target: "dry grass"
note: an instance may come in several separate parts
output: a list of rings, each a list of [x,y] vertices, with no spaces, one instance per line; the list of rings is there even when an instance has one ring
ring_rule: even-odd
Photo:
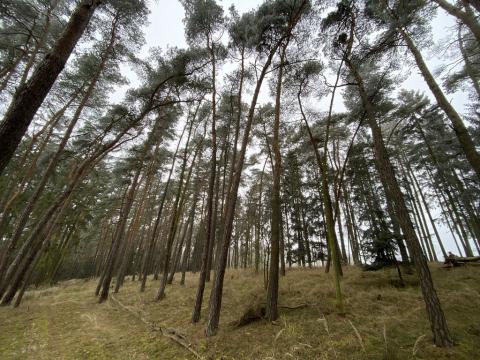
[[[362,272],[354,268],[346,268],[342,286],[345,293],[347,314],[342,317],[335,313],[334,290],[331,278],[320,269],[308,270],[297,269],[288,271],[287,276],[281,279],[280,304],[285,305],[309,304],[307,307],[291,310],[282,308],[280,319],[274,323],[259,321],[236,329],[230,323],[239,318],[248,306],[264,301],[263,276],[256,276],[250,271],[229,271],[226,276],[220,330],[217,336],[207,339],[203,335],[204,322],[192,326],[190,320],[197,282],[197,275],[187,275],[186,287],[175,283],[167,288],[167,297],[160,302],[152,301],[160,283],[151,280],[144,295],[138,292],[139,283],[128,281],[115,298],[158,325],[174,328],[187,337],[197,351],[207,359],[476,359],[480,358],[480,295],[479,268],[468,267],[449,271],[433,266],[432,271],[448,322],[458,344],[453,349],[440,349],[433,345],[418,284],[413,276],[406,276],[407,287],[400,289],[393,286],[395,271]],[[0,308],[0,359],[193,359],[189,352],[157,332],[152,331],[133,315],[112,302],[97,304],[94,295],[95,281],[76,281],[63,282],[57,286],[28,292],[20,309]],[[205,293],[207,301],[210,289],[208,284]]]

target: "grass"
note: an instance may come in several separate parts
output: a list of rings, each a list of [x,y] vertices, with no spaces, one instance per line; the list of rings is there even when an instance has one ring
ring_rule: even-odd
[[[190,320],[196,289],[197,275],[188,274],[185,287],[175,283],[167,287],[166,298],[160,302],[152,301],[159,285],[158,281],[150,281],[145,293],[139,294],[139,283],[128,281],[115,298],[157,325],[175,328],[187,338],[194,349],[207,359],[443,359],[478,359],[480,339],[480,268],[470,267],[447,270],[432,266],[432,272],[449,325],[458,345],[450,349],[442,349],[434,346],[418,284],[414,276],[406,275],[406,288],[395,288],[395,270],[364,272],[352,267],[347,267],[342,285],[346,301],[346,316],[336,315],[333,280],[320,269],[291,269],[280,282],[280,304],[291,306],[308,303],[307,307],[281,310],[279,320],[274,323],[258,321],[237,329],[229,324],[240,318],[247,307],[263,301],[265,297],[262,275],[256,276],[249,270],[229,270],[226,275],[220,329],[217,336],[206,339],[203,335],[204,322],[193,326]],[[132,314],[111,301],[98,305],[94,296],[95,281],[70,280],[53,287],[28,291],[20,308],[0,308],[0,359],[192,359],[193,355],[171,340],[152,330]],[[207,302],[210,288],[208,284],[205,297]]]

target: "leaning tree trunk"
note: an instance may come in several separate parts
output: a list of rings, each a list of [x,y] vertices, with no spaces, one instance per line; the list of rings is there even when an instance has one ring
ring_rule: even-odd
[[[449,189],[449,182],[447,178],[448,177],[434,151],[424,132],[420,123],[416,119],[415,125],[421,136],[427,148],[429,154],[433,163],[437,169],[440,176],[435,177],[440,181],[443,182],[443,186],[438,188],[434,187],[436,193],[441,195],[444,199],[445,203],[449,208],[451,206],[453,211],[448,211],[447,213],[451,218],[456,229],[467,256],[473,256],[473,253],[471,249],[464,229],[461,223],[459,213],[453,197]],[[432,180],[435,179],[428,168],[427,169]],[[457,223],[454,219],[454,215],[458,219]],[[445,194],[446,194],[449,200],[445,199]]]
[[[436,3],[443,9],[451,15],[457,18],[461,22],[465,24],[470,30],[475,37],[478,42],[480,42],[480,26],[476,19],[467,12],[463,11],[458,7],[449,3],[448,1],[444,0],[432,0]]]
[[[83,90],[83,85],[69,98],[68,102],[51,117],[42,128],[41,130],[34,134],[28,148],[22,156],[20,163],[24,170],[20,176],[16,177],[9,176],[11,184],[7,186],[4,196],[0,202],[0,238],[2,237],[9,220],[10,210],[13,206],[19,195],[23,193],[28,183],[36,171],[38,162],[50,140],[58,123],[66,111]],[[38,139],[46,130],[47,132],[35,152],[32,151],[34,146]],[[4,274],[1,269],[0,274]],[[1,259],[0,263],[4,263]]]
[[[434,338],[434,341],[437,346],[451,346],[454,344],[450,334],[442,308],[434,286],[429,267],[423,254],[406,206],[404,198],[399,185],[392,165],[390,161],[380,128],[375,118],[375,112],[368,96],[361,76],[351,59],[347,58],[346,62],[357,84],[362,103],[367,115],[367,119],[371,128],[377,169],[386,194],[391,199],[397,219],[404,235],[414,264],[418,275],[427,312]]]
[[[475,66],[470,59],[468,54],[465,48],[464,42],[462,36],[461,30],[462,28],[460,23],[458,29],[458,35],[457,35],[459,47],[460,50],[465,63],[465,69],[473,85],[478,98],[480,98],[480,86],[477,71],[479,71],[475,69]]]
[[[116,17],[113,25],[109,43],[104,53],[102,54],[100,63],[83,96],[56,150],[51,158],[45,171],[41,179],[30,198],[28,200],[21,214],[9,243],[6,253],[3,258],[3,262],[0,266],[0,279],[3,273],[5,263],[13,252],[24,230],[28,220],[36,204],[40,198],[47,183],[53,173],[54,173],[61,156],[84,109],[93,93],[95,88],[106,65],[108,60],[111,55],[116,37],[116,27],[117,19]]]
[[[476,10],[478,12],[480,12],[480,0],[462,0],[465,8],[468,4],[469,5],[473,6]]]
[[[98,0],[85,0],[80,3],[72,14],[68,23],[65,29],[55,44],[54,48],[47,54],[29,80],[25,85],[18,89],[14,96],[7,112],[0,126],[0,175],[8,164],[37,111],[48,94],[56,79],[64,67],[70,55],[86,28],[96,8],[101,2]]]
[[[203,142],[199,144],[193,156],[192,162],[184,185],[183,183],[187,162],[188,149],[193,125],[196,118],[196,115],[200,105],[200,103],[192,119],[184,151],[182,168],[181,169],[178,188],[172,211],[170,227],[168,235],[165,253],[163,267],[163,272],[160,287],[155,300],[162,300],[165,296],[165,289],[167,282],[171,256],[172,247],[177,231],[179,219],[183,211],[183,206],[186,200],[187,195],[187,191],[194,166],[196,158],[203,144]]]
[[[145,252],[143,256],[141,268],[141,281],[140,292],[144,292],[146,287],[146,282],[148,275],[149,269],[155,246],[155,242],[158,234],[158,231],[163,212],[164,207],[173,171],[175,166],[177,154],[184,134],[187,128],[188,124],[187,122],[183,128],[183,129],[177,144],[175,152],[172,158],[172,163],[170,168],[168,177],[161,198],[159,207],[151,233],[152,234],[148,234],[148,242],[146,245]]]
[[[225,223],[221,240],[218,244],[220,248],[218,252],[219,259],[216,262],[216,267],[215,276],[210,296],[209,313],[205,332],[206,336],[213,336],[217,332],[220,315],[223,288],[223,284],[233,227],[233,222],[235,214],[235,210],[242,170],[244,165],[245,157],[256,106],[261,86],[275,54],[284,38],[274,44],[258,78],[249,110],[243,136],[241,148],[238,159],[235,164],[235,173],[231,183],[228,187],[229,191],[226,203],[225,212]],[[294,14],[289,30],[291,31],[300,18],[307,3],[305,0],[299,6],[297,13]]]
[[[32,231],[34,235],[33,241],[30,242],[30,246],[24,248],[25,250],[22,256],[17,256],[16,268],[11,267],[9,268],[11,276],[8,277],[9,280],[7,284],[8,289],[3,295],[4,289],[0,292],[3,296],[1,304],[2,306],[10,304],[16,293],[20,290],[22,282],[28,281],[24,279],[29,276],[30,270],[36,264],[35,260],[40,256],[47,246],[52,233],[59,219],[62,217],[67,205],[71,199],[72,193],[71,191],[63,196],[65,196],[60,209],[56,214],[51,213],[50,216],[44,217],[45,222],[45,226],[41,228],[37,228]]]
[[[22,192],[26,182],[30,179],[36,166],[36,159],[43,151],[60,119],[62,118],[65,112],[81,91],[77,90],[74,94],[74,96],[70,96],[68,102],[61,108],[54,113],[45,123],[40,130],[34,133],[31,138],[28,145],[22,155],[18,162],[18,174],[9,174],[7,183],[5,187],[4,195],[0,199],[0,214],[6,215],[16,197]],[[37,146],[39,139],[43,136],[46,131],[45,136]],[[37,148],[33,151],[36,144]]]
[[[189,227],[188,217],[181,226],[177,236],[177,239],[172,263],[171,264],[170,274],[168,275],[167,284],[173,284],[174,277],[181,259],[182,251],[185,241],[186,237]]]
[[[132,183],[128,192],[126,198],[119,215],[119,223],[117,226],[113,243],[109,253],[101,284],[101,289],[99,297],[99,303],[103,302],[108,298],[113,272],[118,261],[118,252],[123,241],[125,233],[125,230],[129,214],[135,198],[135,194],[139,180],[140,175],[142,171],[142,166],[139,166],[135,173]]]
[[[407,32],[403,28],[399,27],[397,29],[401,34],[414,57],[418,67],[427,84],[434,96],[439,106],[443,110],[450,120],[452,124],[455,133],[464,152],[467,159],[480,179],[480,154],[477,152],[475,144],[464,123],[460,116],[447,99],[426,65],[420,52]]]
[[[141,198],[138,202],[128,229],[126,233],[125,241],[123,246],[123,250],[120,255],[121,259],[120,265],[119,265],[116,278],[114,293],[118,293],[121,286],[123,286],[125,277],[128,267],[132,260],[134,250],[135,238],[137,236],[137,232],[140,226],[140,221],[144,211],[144,206],[145,198],[147,190],[147,185],[146,183],[142,193]],[[138,187],[142,186],[140,182]]]
[[[192,239],[193,235],[193,230],[195,221],[195,214],[199,196],[201,183],[200,176],[199,165],[201,162],[202,157],[202,153],[200,153],[199,158],[196,169],[197,174],[195,180],[193,190],[194,194],[193,195],[192,204],[188,218],[187,226],[189,225],[187,236],[187,242],[183,253],[181,267],[182,274],[181,277],[180,285],[185,285],[185,274],[187,269],[188,261],[190,256]]]
[[[135,118],[136,121],[132,123],[117,134],[113,139],[99,147],[91,156],[85,159],[79,164],[74,164],[71,174],[71,178],[63,192],[59,194],[52,204],[43,214],[41,218],[33,228],[28,238],[25,240],[14,259],[6,271],[0,286],[0,297],[10,281],[10,277],[16,273],[21,261],[29,250],[31,246],[37,242],[51,218],[65,203],[69,198],[73,192],[94,166],[99,162],[117,145],[119,141],[132,126],[143,117]]]
[[[412,187],[413,185],[414,191],[416,186],[426,212],[435,234],[438,243],[441,249],[442,254],[446,259],[447,253],[444,247],[439,233],[427,202],[424,194],[421,188],[416,176],[408,163],[407,159],[404,158],[405,167],[406,167],[407,174],[413,182]]]
[[[223,233],[218,246],[222,247],[218,251],[219,257],[216,263],[216,267],[215,276],[210,296],[209,311],[206,333],[207,336],[215,335],[217,330],[220,316],[221,300],[223,289],[223,283],[228,252],[233,229],[233,224],[235,209],[242,170],[244,164],[246,149],[253,120],[256,105],[260,90],[262,84],[273,57],[279,45],[279,43],[271,52],[263,68],[257,83],[247,118],[239,156],[235,164],[234,174],[228,187],[229,191],[225,207],[225,223]]]

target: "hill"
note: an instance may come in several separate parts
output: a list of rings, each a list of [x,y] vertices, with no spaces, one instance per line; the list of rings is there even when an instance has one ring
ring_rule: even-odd
[[[366,273],[354,267],[345,267],[344,286],[347,314],[343,316],[336,315],[334,303],[334,291],[330,276],[321,269],[291,269],[280,282],[281,317],[275,324],[261,320],[239,327],[234,325],[249,308],[254,308],[264,301],[263,277],[248,270],[231,270],[227,272],[219,335],[211,338],[203,337],[203,324],[191,325],[190,320],[197,283],[196,275],[188,274],[185,287],[175,283],[167,288],[167,297],[160,302],[152,301],[159,285],[157,281],[149,281],[145,294],[139,294],[137,282],[127,281],[124,287],[104,304],[98,304],[93,294],[96,284],[94,280],[71,280],[52,286],[26,292],[25,300],[19,308],[0,308],[0,351],[2,359],[195,359],[195,353],[204,358],[230,359],[477,359],[479,355],[480,331],[480,269],[475,267],[457,268],[449,271],[432,265],[432,271],[450,328],[457,342],[455,347],[448,349],[437,348],[433,345],[423,301],[414,275],[406,275],[407,287],[397,289],[396,274],[392,269]]]

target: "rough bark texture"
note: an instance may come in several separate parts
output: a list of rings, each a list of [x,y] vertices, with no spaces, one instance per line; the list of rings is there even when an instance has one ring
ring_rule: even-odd
[[[16,92],[8,110],[0,126],[0,175],[9,162],[38,109],[49,92],[59,74],[63,69],[67,60],[86,28],[95,10],[100,3],[98,0],[84,0],[77,7],[71,16],[69,21],[65,29],[52,50],[46,56],[31,77],[29,81]]]
[[[362,77],[350,59],[345,60],[349,68],[356,81],[364,108],[367,114],[367,119],[372,132],[375,157],[375,161],[379,175],[387,196],[391,199],[397,219],[400,225],[419,278],[423,296],[435,343],[438,346],[452,346],[453,343],[439,299],[436,292],[427,262],[423,254],[406,206],[404,198],[399,185],[392,165],[390,161],[380,128],[375,118],[375,113],[364,86]]]

